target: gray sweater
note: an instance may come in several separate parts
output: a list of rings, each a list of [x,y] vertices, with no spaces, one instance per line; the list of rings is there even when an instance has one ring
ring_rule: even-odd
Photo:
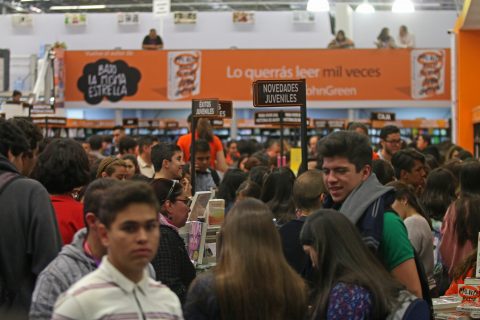
[[[30,319],[51,319],[54,305],[59,295],[64,292],[72,285],[84,276],[95,270],[97,268],[94,260],[85,254],[83,248],[83,244],[87,234],[86,228],[83,228],[76,233],[71,244],[64,246],[59,254],[41,273],[38,278],[33,295],[30,311]]]
[[[435,288],[435,281],[433,275],[434,264],[433,245],[433,235],[429,225],[425,218],[417,214],[404,219],[404,223],[407,229],[409,239],[423,264],[428,280],[430,289]]]
[[[86,275],[97,269],[97,265],[93,259],[84,253],[83,244],[87,236],[87,230],[84,228],[77,231],[71,244],[64,246],[59,254],[41,273],[38,278],[33,294],[30,311],[30,320],[50,320],[52,316],[54,306],[57,299],[60,295],[66,291],[75,283]],[[148,271],[151,278],[155,280],[155,273],[151,264],[148,265]]]

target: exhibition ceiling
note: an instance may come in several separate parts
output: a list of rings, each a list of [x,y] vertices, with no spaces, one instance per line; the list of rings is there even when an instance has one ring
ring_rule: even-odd
[[[0,0],[0,13],[6,14],[17,13],[45,13],[86,12],[152,12],[152,0],[18,0],[14,1],[8,0]],[[284,11],[305,10],[307,5],[307,0],[266,0],[262,1],[246,0],[171,0],[171,11]],[[464,0],[413,0],[416,10],[455,10],[459,13],[462,9]],[[370,0],[369,3],[373,5],[378,11],[391,10],[393,0]],[[351,5],[354,9],[366,0],[329,0],[332,10],[336,4],[343,3]]]

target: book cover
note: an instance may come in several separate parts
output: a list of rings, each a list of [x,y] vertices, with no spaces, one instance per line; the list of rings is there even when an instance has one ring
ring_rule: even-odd
[[[207,220],[209,225],[214,226],[220,226],[222,225],[225,218],[225,200],[223,199],[212,199],[208,201],[207,213],[208,215]]]
[[[188,245],[188,251],[189,257],[194,264],[197,265],[202,264],[204,252],[206,235],[207,231],[207,224],[203,222],[197,221],[189,221]]]

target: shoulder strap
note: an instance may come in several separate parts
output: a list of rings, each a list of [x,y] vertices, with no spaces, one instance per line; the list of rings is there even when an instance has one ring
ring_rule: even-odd
[[[10,172],[0,171],[0,195],[6,187],[12,182],[17,179],[23,177],[19,174],[14,172]]]
[[[218,187],[220,183],[220,178],[217,172],[214,168],[210,168],[211,175],[213,180],[214,180],[215,185]]]

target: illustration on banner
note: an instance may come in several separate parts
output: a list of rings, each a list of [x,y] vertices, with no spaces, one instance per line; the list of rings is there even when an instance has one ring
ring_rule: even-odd
[[[445,50],[430,50],[411,50],[412,80],[411,91],[413,99],[419,99],[432,97],[443,94],[445,90],[445,65],[446,61],[445,56]]]
[[[168,53],[168,99],[171,100],[186,99],[200,94],[201,58],[201,51],[174,51]]]

